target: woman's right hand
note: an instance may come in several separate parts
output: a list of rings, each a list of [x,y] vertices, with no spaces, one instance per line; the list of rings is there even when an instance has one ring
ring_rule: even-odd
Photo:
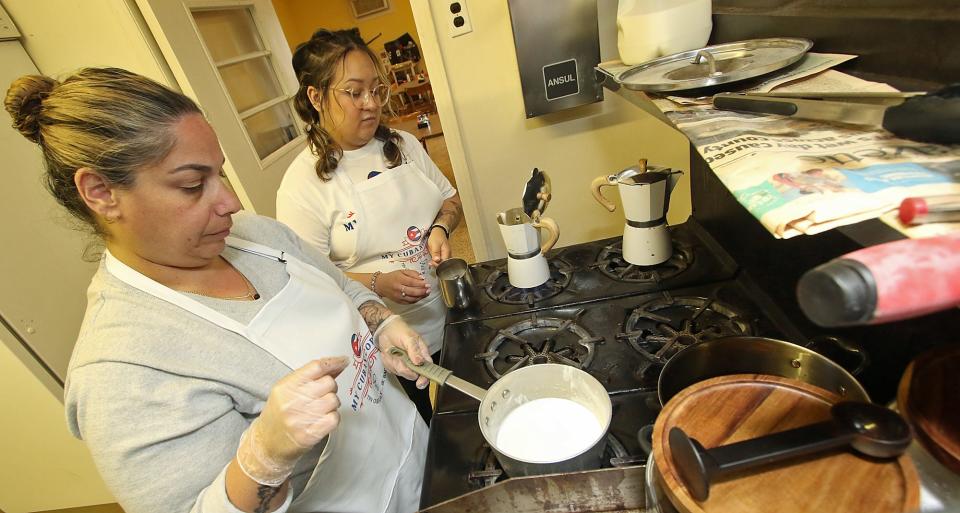
[[[279,486],[288,478],[299,458],[335,430],[339,423],[337,388],[335,378],[350,362],[344,357],[315,359],[288,375],[274,385],[262,412],[244,434],[238,447],[237,458],[242,470],[255,481],[264,485]]]
[[[376,290],[380,295],[397,303],[406,304],[413,304],[428,296],[430,292],[430,286],[419,273],[413,270],[405,269],[381,274],[376,283]]]

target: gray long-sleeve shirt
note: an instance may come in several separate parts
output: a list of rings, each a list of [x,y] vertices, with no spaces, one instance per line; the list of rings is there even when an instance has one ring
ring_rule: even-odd
[[[105,483],[127,513],[207,511],[235,511],[225,496],[223,471],[234,456],[241,434],[262,409],[272,385],[292,369],[244,338],[129,285],[108,273],[102,262],[88,289],[88,307],[68,370],[65,397],[68,426],[74,435],[86,441]],[[303,243],[285,226],[270,219],[242,213],[235,216],[231,235],[285,251],[330,275],[357,306],[378,296],[344,275],[326,257]],[[200,298],[205,304],[245,323],[289,280],[283,263],[227,248],[223,255],[252,281],[262,295],[258,301],[243,302]],[[300,493],[322,450],[319,446],[300,460],[292,480],[292,496]],[[342,355],[352,350],[345,346]]]

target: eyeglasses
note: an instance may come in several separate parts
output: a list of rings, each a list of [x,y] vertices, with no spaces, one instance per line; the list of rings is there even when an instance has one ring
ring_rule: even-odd
[[[363,108],[370,100],[380,107],[387,102],[390,93],[389,89],[386,85],[380,84],[371,89],[363,88],[364,89],[341,88],[334,88],[335,91],[346,93],[351,99],[356,108]]]

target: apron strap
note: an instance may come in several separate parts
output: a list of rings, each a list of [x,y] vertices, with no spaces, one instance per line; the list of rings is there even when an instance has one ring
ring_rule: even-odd
[[[226,245],[240,251],[275,260],[282,263],[286,263],[285,252],[271,248],[267,246],[230,236],[225,239]]]
[[[245,338],[252,339],[247,326],[180,292],[161,284],[126,265],[118,259],[107,249],[104,253],[104,261],[107,271],[122,281],[135,288],[181,308]],[[228,237],[228,245],[245,252],[286,263],[284,252],[261,245],[240,239]]]

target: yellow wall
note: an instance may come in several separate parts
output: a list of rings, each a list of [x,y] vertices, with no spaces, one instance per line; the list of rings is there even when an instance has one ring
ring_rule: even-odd
[[[478,260],[501,257],[506,254],[495,218],[496,213],[518,206],[523,184],[535,166],[552,177],[553,200],[545,214],[557,220],[561,233],[558,247],[621,234],[624,220],[621,208],[611,214],[595,202],[589,191],[589,185],[596,176],[613,173],[636,163],[638,158],[647,158],[650,163],[689,170],[688,142],[681,134],[615,94],[606,91],[603,102],[526,120],[507,1],[470,1],[468,7],[474,32],[454,38],[450,37],[446,25],[450,17],[446,1],[412,0],[425,61],[431,78],[456,178],[465,202],[465,211]],[[678,186],[668,219],[672,223],[682,222],[690,214],[689,179],[685,177]],[[612,19],[604,31],[616,31]],[[608,189],[604,192],[615,198],[617,193]]]
[[[393,40],[408,32],[419,45],[419,41],[409,0],[389,0],[389,10],[358,19],[354,16],[348,0],[272,0],[275,9],[291,49],[295,49],[298,44],[307,40],[317,28],[338,29],[347,29],[359,26],[362,37],[368,41],[379,34],[383,33],[377,40],[371,43],[371,47],[377,51],[382,50],[384,42]]]
[[[6,329],[0,326],[0,455],[0,512],[21,513],[112,503],[114,499],[102,481],[83,442],[73,438],[67,430],[60,386],[46,375]],[[3,6],[21,31],[23,46],[36,68],[44,74],[58,76],[84,66],[116,66],[140,73],[170,85],[175,85],[167,67],[145,25],[133,0],[2,0]],[[55,295],[63,283],[51,283],[48,277],[36,276],[36,286]],[[63,318],[60,322],[76,324],[66,328],[74,334],[79,328],[78,320]]]
[[[63,405],[50,389],[58,385],[39,381],[36,376],[42,374],[42,370],[29,368],[30,357],[13,353],[18,347],[9,332],[0,327],[0,408],[3,412],[0,428],[0,484],[0,510],[9,513],[23,513],[114,502],[99,476],[84,443],[72,437],[67,429]]]

